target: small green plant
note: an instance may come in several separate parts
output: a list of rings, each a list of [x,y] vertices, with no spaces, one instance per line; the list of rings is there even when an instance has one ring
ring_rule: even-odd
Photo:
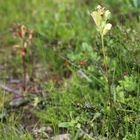
[[[134,92],[136,89],[136,81],[134,76],[124,76],[124,79],[119,81],[120,84],[123,89],[128,92]]]

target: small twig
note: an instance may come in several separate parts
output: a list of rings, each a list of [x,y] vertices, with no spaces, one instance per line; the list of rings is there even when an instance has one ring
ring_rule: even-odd
[[[22,61],[23,65],[22,63],[23,75],[23,92],[27,91],[26,90],[26,59],[25,61],[26,49],[24,47],[22,50],[23,52],[22,57]]]
[[[5,85],[1,84],[0,83],[0,88],[6,91],[7,92],[16,94],[20,94],[20,92],[10,88]]]

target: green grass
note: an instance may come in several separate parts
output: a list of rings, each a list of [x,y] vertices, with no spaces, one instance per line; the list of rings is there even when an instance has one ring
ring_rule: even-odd
[[[33,137],[30,135],[32,134],[30,134],[21,128],[19,127],[15,128],[17,127],[9,125],[4,125],[3,123],[1,124],[0,125],[0,138],[4,140],[20,140],[18,139],[23,140],[33,140]]]
[[[18,53],[12,50],[12,46],[20,42],[13,37],[11,31],[14,24],[18,23],[26,25],[29,28],[34,30],[35,34],[32,43],[32,50],[34,54],[34,69],[35,73],[34,82],[35,86],[41,90],[41,93],[35,94],[28,93],[32,98],[29,105],[15,109],[8,106],[11,99],[11,95],[7,94],[1,90],[0,95],[1,100],[0,109],[1,113],[7,110],[8,116],[5,120],[1,120],[0,127],[0,139],[7,140],[26,139],[33,140],[32,132],[22,128],[23,122],[27,114],[23,112],[27,110],[35,115],[38,119],[38,129],[50,126],[53,130],[53,134],[47,136],[50,137],[57,134],[69,132],[72,136],[72,140],[89,140],[94,138],[98,139],[125,140],[140,140],[140,111],[139,107],[140,93],[140,46],[140,24],[138,12],[140,10],[139,3],[136,3],[136,0],[122,0],[118,1],[112,0],[85,0],[81,1],[71,0],[42,0],[41,2],[36,0],[24,1],[18,0],[8,1],[0,0],[0,65],[6,65],[5,69],[0,71],[1,82],[9,83],[7,79],[10,77],[22,79],[22,62]],[[111,107],[108,101],[107,85],[104,79],[105,69],[104,65],[100,38],[96,30],[94,23],[90,14],[99,3],[104,6],[112,12],[111,22],[113,26],[111,31],[105,38],[105,46],[108,56],[109,82],[111,94]],[[27,72],[28,70],[29,77],[31,73],[30,56],[27,57],[28,65]],[[45,102],[44,109],[40,103],[41,101]],[[38,103],[33,107],[35,97]],[[33,85],[29,80],[29,85]]]

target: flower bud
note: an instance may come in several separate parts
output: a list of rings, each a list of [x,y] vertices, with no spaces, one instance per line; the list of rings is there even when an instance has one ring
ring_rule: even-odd
[[[113,24],[107,23],[104,28],[103,31],[103,35],[105,35],[110,29],[111,31],[112,25]]]
[[[111,12],[108,10],[106,10],[104,16],[105,16],[105,20],[108,20],[111,16]]]

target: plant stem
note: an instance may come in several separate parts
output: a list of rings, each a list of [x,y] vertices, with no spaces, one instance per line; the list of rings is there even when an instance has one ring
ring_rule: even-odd
[[[25,61],[26,49],[24,47],[23,50],[22,50],[24,55],[22,55],[22,61],[23,65],[22,63],[23,75],[23,92],[27,91],[26,90],[26,59]]]
[[[105,69],[105,76],[104,77],[107,84],[107,92],[109,96],[109,104],[110,108],[109,115],[108,121],[109,119],[109,132],[111,135],[111,115],[112,117],[111,112],[112,108],[111,97],[111,89],[109,81],[109,72],[107,66],[107,55],[105,51],[104,41],[104,37],[105,36],[101,35],[101,39],[102,51],[104,59],[103,57],[104,61]],[[110,138],[108,139],[112,139],[111,138],[109,135]]]
[[[104,36],[102,34],[101,36],[102,50],[104,59],[105,71],[105,79],[107,83],[108,81],[108,76],[107,63],[107,56],[105,51],[104,40]]]

